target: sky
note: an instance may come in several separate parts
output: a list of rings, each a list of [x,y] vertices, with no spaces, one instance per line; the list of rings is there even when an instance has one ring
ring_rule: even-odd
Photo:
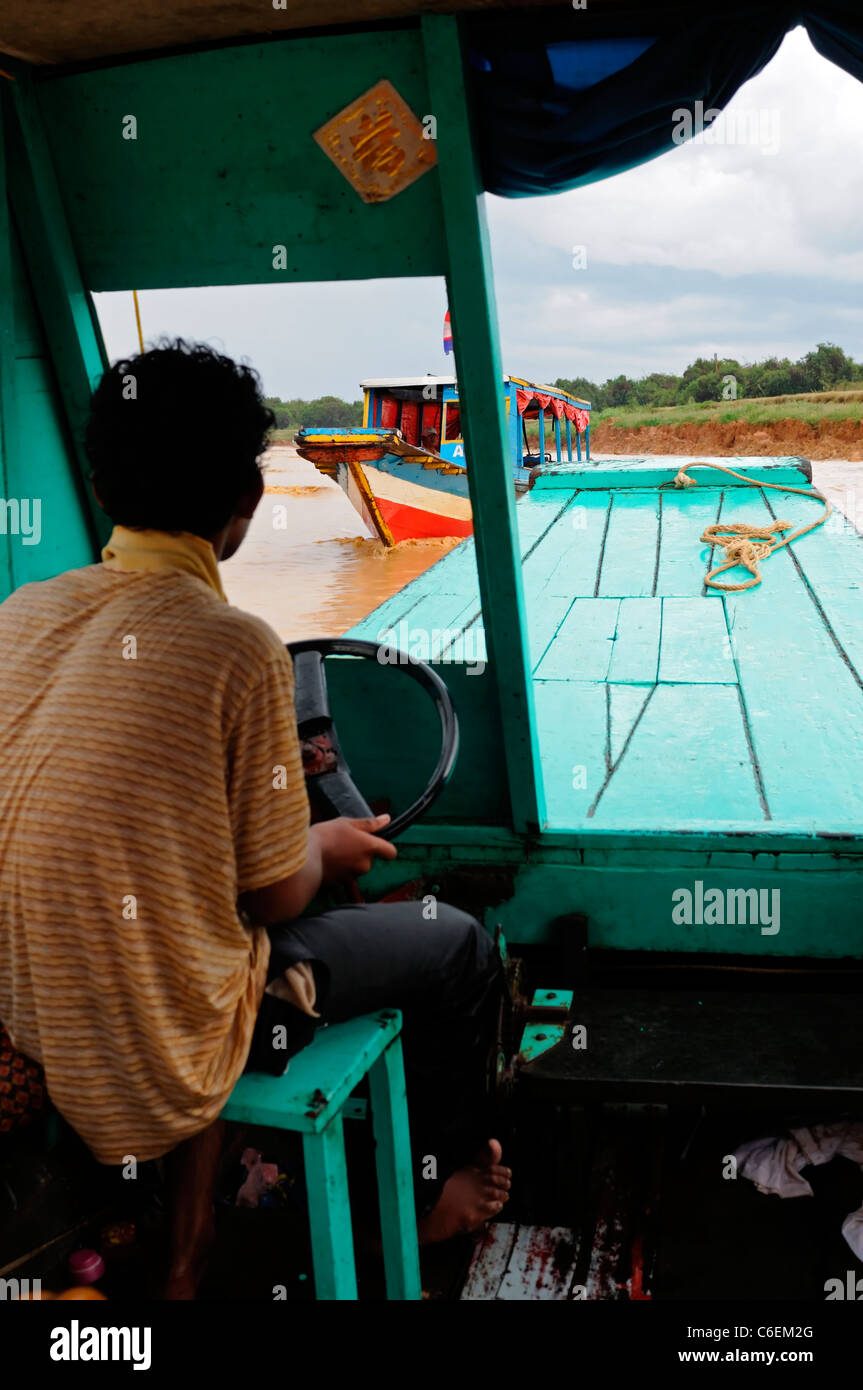
[[[832,341],[863,360],[863,238],[863,85],[816,53],[803,29],[795,29],[763,72],[743,86],[710,130],[637,169],[570,192],[525,200],[487,197],[504,371],[539,382],[581,376],[597,382],[616,375],[640,376],[652,371],[680,372],[697,356],[733,357],[744,363],[769,356],[797,358],[821,341]],[[446,296],[442,279],[422,279],[149,291],[140,295],[145,342],[166,334],[204,340],[258,367],[268,395],[311,399],[326,393],[357,400],[362,378],[452,372],[441,345]],[[131,293],[95,296],[110,359],[137,350]]]

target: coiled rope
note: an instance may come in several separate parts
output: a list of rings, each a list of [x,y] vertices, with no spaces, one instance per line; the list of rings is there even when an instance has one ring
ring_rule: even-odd
[[[757,488],[768,488],[801,495],[823,503],[824,511],[816,520],[786,536],[781,533],[791,530],[793,523],[777,520],[771,526],[759,527],[744,523],[717,523],[706,528],[701,537],[701,542],[722,548],[725,560],[706,574],[704,582],[708,587],[727,592],[739,592],[758,585],[762,580],[760,562],[823,524],[832,512],[832,504],[820,491],[797,488],[766,482],[758,482],[729,468],[713,463],[701,461],[683,465],[673,480],[673,485],[678,488],[697,486],[696,480],[688,476],[687,470],[694,467],[710,468],[727,474]],[[737,566],[747,567],[753,577],[742,583],[718,583],[715,576]]]

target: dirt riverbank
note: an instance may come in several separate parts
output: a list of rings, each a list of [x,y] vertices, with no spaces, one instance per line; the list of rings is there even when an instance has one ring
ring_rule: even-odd
[[[591,452],[640,455],[653,454],[696,454],[700,452],[708,456],[787,455],[802,455],[811,459],[841,458],[857,461],[863,460],[863,421],[851,419],[825,420],[812,424],[790,418],[768,423],[750,423],[745,421],[692,423],[631,428],[618,428],[611,421],[591,428]]]

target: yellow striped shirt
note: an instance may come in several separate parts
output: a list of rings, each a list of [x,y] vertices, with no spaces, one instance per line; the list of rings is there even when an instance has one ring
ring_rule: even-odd
[[[277,635],[261,620],[228,606],[209,573],[217,575],[212,547],[196,538],[164,536],[162,563],[143,557],[86,567],[15,591],[0,608],[0,1016],[17,1048],[43,1064],[52,1101],[103,1163],[153,1159],[216,1118],[245,1063],[270,953],[265,930],[245,927],[236,908],[238,894],[276,882],[298,870],[306,860],[309,813],[294,720],[292,663]]]

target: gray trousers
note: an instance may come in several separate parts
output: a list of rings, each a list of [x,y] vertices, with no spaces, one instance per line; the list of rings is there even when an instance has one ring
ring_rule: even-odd
[[[487,1096],[486,1079],[489,1052],[494,1041],[502,983],[500,961],[491,938],[474,918],[446,904],[436,904],[436,919],[426,920],[421,901],[343,906],[271,928],[270,980],[298,961],[311,960],[317,987],[318,1022],[284,1001],[265,994],[246,1070],[282,1073],[286,1059],[311,1042],[316,1026],[331,1024],[383,1008],[398,1008],[403,1014],[403,1044],[418,1208],[425,1212],[436,1200],[443,1182],[491,1137],[493,1118]],[[274,1053],[271,1042],[276,1024],[287,1028],[288,1049]]]

